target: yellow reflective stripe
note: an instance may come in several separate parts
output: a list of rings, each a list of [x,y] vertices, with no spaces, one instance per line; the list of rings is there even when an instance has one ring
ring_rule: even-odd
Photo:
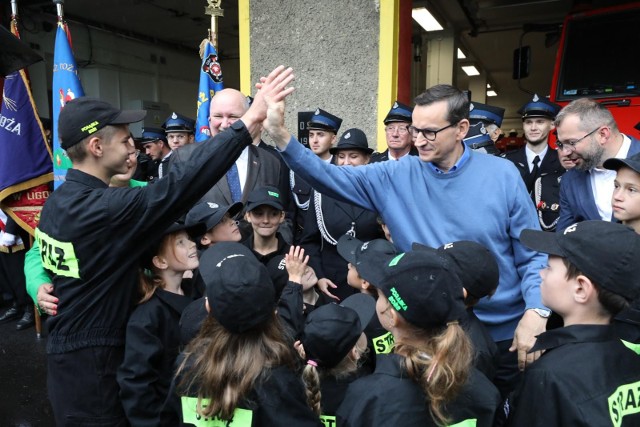
[[[622,425],[623,417],[629,415],[640,413],[640,381],[632,383],[621,385],[616,390],[608,399],[610,416],[613,426],[618,427]]]
[[[40,230],[36,228],[35,237],[40,247],[40,254],[43,266],[47,269],[58,275],[80,279],[78,260],[72,243],[59,241],[49,236]]]
[[[337,425],[335,416],[325,415],[320,415],[320,421],[323,423],[324,427],[336,427]]]
[[[392,353],[394,347],[395,341],[393,336],[390,331],[382,335],[372,339],[374,347],[375,354],[387,354]]]
[[[194,397],[182,396],[181,399],[183,418],[183,422],[195,425],[197,427],[251,427],[252,423],[253,412],[251,410],[236,408],[231,420],[222,420],[217,417],[209,418],[203,416],[197,412],[197,406],[198,398]],[[209,401],[208,399],[202,399],[202,408],[206,408]]]
[[[476,427],[477,425],[477,419],[468,419],[452,425],[447,426],[450,427]]]
[[[621,340],[624,345],[628,348],[633,351],[637,354],[640,355],[640,344],[633,343],[623,340]]]

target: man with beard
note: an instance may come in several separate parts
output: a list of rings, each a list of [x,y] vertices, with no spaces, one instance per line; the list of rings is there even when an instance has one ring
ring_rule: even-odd
[[[566,172],[559,160],[557,152],[548,146],[549,133],[553,128],[553,121],[561,107],[535,94],[531,100],[521,107],[518,112],[522,115],[524,135],[527,144],[519,149],[505,153],[501,156],[513,162],[519,171],[536,208],[542,229],[546,231],[554,231],[559,215],[559,192],[561,176]]]
[[[576,166],[564,175],[560,190],[560,217],[556,230],[563,230],[571,224],[586,220],[602,220],[611,221],[612,215],[611,200],[614,188],[615,172],[603,168],[604,161],[610,158],[627,158],[640,151],[640,142],[632,137],[621,133],[610,111],[594,100],[585,98],[573,101],[561,110],[555,121],[558,138],[557,144],[558,149],[568,154],[569,160]]]

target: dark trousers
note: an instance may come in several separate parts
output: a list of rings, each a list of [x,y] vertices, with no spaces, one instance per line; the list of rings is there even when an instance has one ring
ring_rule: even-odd
[[[60,427],[101,426],[126,427],[128,424],[119,397],[119,388],[116,378],[116,371],[123,360],[124,352],[124,347],[90,347],[67,353],[47,355],[48,375],[47,387],[49,399],[53,409],[56,425]]]
[[[23,249],[13,253],[0,252],[0,286],[1,290],[10,294],[14,299],[15,304],[20,307],[33,304],[26,291],[26,285],[24,273],[24,260],[26,251]]]
[[[511,391],[513,391],[520,381],[522,377],[522,374],[518,368],[517,351],[509,352],[509,349],[512,343],[512,339],[503,341],[495,342],[498,348],[499,358],[499,365],[495,376],[493,380],[494,385],[497,387],[503,399],[507,397]]]

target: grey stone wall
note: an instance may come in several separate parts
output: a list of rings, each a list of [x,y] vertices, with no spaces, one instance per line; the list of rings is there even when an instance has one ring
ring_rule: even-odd
[[[379,23],[378,0],[250,0],[251,81],[255,82],[259,76],[264,75],[280,64],[293,67],[296,78],[294,85],[296,90],[287,100],[286,124],[291,131],[296,129],[297,111],[313,111],[319,107],[342,118],[343,122],[340,132],[352,127],[359,127],[367,134],[370,146],[376,147],[376,125],[378,74]]]

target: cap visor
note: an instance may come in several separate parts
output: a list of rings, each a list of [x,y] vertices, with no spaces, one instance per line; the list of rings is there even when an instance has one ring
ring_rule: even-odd
[[[628,167],[635,171],[636,173],[640,173],[640,161],[632,161],[628,159],[611,158],[606,160],[603,164],[604,169],[614,170],[616,171],[623,167]]]
[[[361,333],[366,328],[375,313],[376,300],[371,296],[363,293],[359,293],[350,296],[340,303],[340,306],[354,310],[357,314],[360,320],[361,328]]]
[[[251,203],[247,203],[246,210],[246,212],[249,212],[260,206],[270,206],[278,210],[283,211],[284,211],[284,207],[280,204],[276,202],[270,201],[259,201],[261,202]]]
[[[536,230],[523,230],[520,236],[520,240],[523,245],[535,251],[558,256],[564,257],[565,253],[558,243],[557,237],[556,233],[553,233]]]
[[[363,242],[353,237],[346,235],[342,235],[338,241],[337,250],[340,256],[348,262],[355,266],[356,262],[355,254],[357,250],[363,243]]]
[[[120,124],[126,124],[138,122],[144,119],[147,113],[145,110],[123,110],[109,124],[115,125]]]

